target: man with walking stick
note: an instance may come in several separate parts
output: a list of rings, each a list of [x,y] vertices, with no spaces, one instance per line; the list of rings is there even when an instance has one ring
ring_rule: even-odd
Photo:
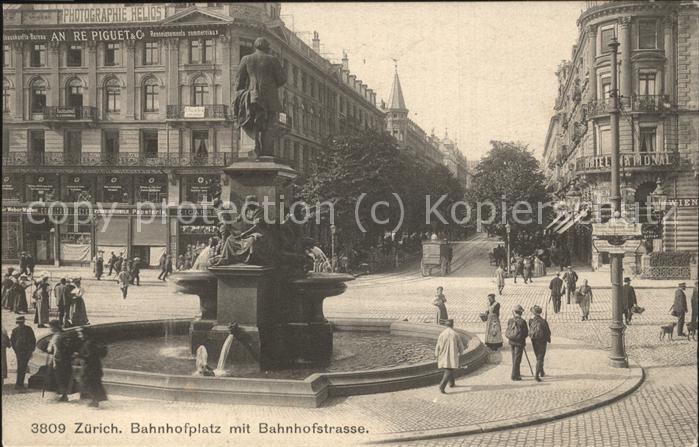
[[[517,305],[513,310],[513,318],[508,319],[507,329],[505,335],[508,339],[511,347],[512,357],[512,365],[511,380],[516,381],[521,381],[520,367],[523,353],[525,353],[525,349],[526,339],[528,335],[528,329],[526,321],[522,317],[524,310],[521,305]]]
[[[547,345],[551,340],[551,333],[547,320],[541,317],[542,309],[538,305],[534,305],[531,309],[533,316],[529,321],[529,333],[536,358],[536,367],[535,380],[540,383],[541,377],[545,377],[544,368],[544,361]]]

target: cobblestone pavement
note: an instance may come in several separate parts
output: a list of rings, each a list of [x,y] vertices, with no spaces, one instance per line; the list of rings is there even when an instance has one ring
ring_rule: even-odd
[[[617,402],[593,411],[554,422],[488,434],[419,442],[414,445],[661,445],[690,446],[697,436],[696,342],[686,340],[658,341],[659,326],[674,320],[668,313],[673,297],[669,282],[633,281],[642,285],[637,291],[640,305],[646,308],[646,313],[636,316],[626,332],[626,344],[629,355],[647,369],[647,380],[636,392]],[[478,333],[485,329],[478,315],[486,306],[486,295],[495,290],[484,255],[496,241],[477,238],[456,245],[453,276],[423,278],[415,271],[407,268],[398,272],[362,277],[350,283],[346,293],[326,300],[325,311],[327,318],[383,318],[434,321],[435,309],[431,304],[436,286],[444,285],[449,313],[458,326]],[[516,397],[506,378],[498,385],[479,390],[468,386],[477,376],[468,376],[460,381],[465,384],[463,401],[467,401],[471,393],[481,392],[484,397],[480,405],[469,408],[438,400],[420,405],[424,412],[410,415],[399,409],[406,399],[396,397],[399,393],[366,397],[366,402],[351,399],[331,401],[332,411],[319,410],[277,409],[268,414],[256,407],[245,407],[245,419],[234,412],[237,407],[221,407],[220,414],[231,421],[277,420],[281,421],[314,420],[364,424],[373,432],[410,429],[413,420],[429,425],[432,420],[457,423],[503,404],[503,397]],[[130,287],[128,299],[122,300],[114,280],[84,280],[88,313],[91,323],[142,319],[191,317],[198,312],[198,298],[173,293],[172,289],[156,280],[157,271],[147,270],[142,273],[142,287]],[[581,271],[581,278],[589,278],[595,292],[590,321],[581,322],[577,305],[564,305],[561,313],[555,315],[548,306],[548,316],[554,335],[574,340],[590,349],[608,349],[611,302],[608,275]],[[181,420],[202,410],[195,404],[142,401],[115,396],[99,415],[130,413],[138,407],[137,415],[156,415],[164,421],[170,419],[176,409]],[[534,304],[545,306],[548,299],[548,278],[536,278],[533,284],[508,283],[501,298],[503,320],[515,305],[520,304],[527,310]],[[40,394],[32,393],[15,396],[4,387],[3,392],[3,417],[15,413],[24,420],[50,420],[53,405],[40,405]],[[535,409],[539,399],[548,402],[565,399],[576,391],[572,387],[557,395],[549,395],[543,387],[531,403]],[[8,329],[14,327],[14,314],[2,310],[2,325]],[[377,396],[390,396],[394,405],[365,404]],[[89,270],[64,268],[52,273],[76,274],[88,278]],[[71,405],[76,416],[92,414],[82,406]],[[433,392],[428,388],[415,391],[427,402]],[[10,372],[14,369],[14,355],[8,353]],[[552,346],[549,361],[554,361],[556,347]],[[579,363],[569,362],[576,367],[586,364],[582,355]],[[269,443],[279,440],[270,434]],[[35,329],[40,336],[47,330]],[[165,437],[163,442],[172,442],[173,438]]]

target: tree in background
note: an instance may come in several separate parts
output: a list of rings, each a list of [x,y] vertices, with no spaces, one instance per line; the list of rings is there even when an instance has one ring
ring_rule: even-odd
[[[401,216],[394,193],[400,197],[404,208],[404,215],[400,231],[407,234],[425,231],[429,228],[425,225],[425,196],[430,195],[433,204],[444,194],[448,197],[437,207],[443,215],[449,219],[449,210],[453,203],[464,198],[463,188],[444,166],[427,167],[413,156],[400,150],[395,139],[387,133],[370,130],[350,132],[329,137],[322,145],[306,174],[305,181],[300,190],[300,198],[309,204],[328,202],[334,205],[334,223],[343,245],[347,247],[374,247],[386,231],[395,229]],[[313,221],[319,212],[324,226],[329,226],[329,206],[324,206],[313,210]],[[380,206],[374,210],[378,221],[387,221],[380,224],[371,218],[371,205],[385,200],[391,207]],[[359,220],[367,232],[363,232],[356,223],[355,212],[357,201],[366,193],[358,209]],[[441,222],[431,228],[441,228]]]
[[[495,219],[491,224],[485,225],[486,231],[507,240],[505,223],[509,222],[511,226],[510,238],[513,251],[525,255],[531,254],[538,248],[544,248],[544,222],[548,221],[548,215],[551,211],[550,207],[543,208],[543,220],[538,222],[537,205],[548,203],[549,197],[545,184],[545,179],[538,161],[524,144],[511,142],[491,141],[492,148],[477,165],[467,197],[475,216],[476,203],[492,203],[495,208]],[[531,223],[516,223],[513,218],[513,208],[517,202],[527,202],[532,208]],[[482,206],[483,220],[488,221],[490,217],[490,207]],[[503,207],[505,207],[507,219],[503,222]]]

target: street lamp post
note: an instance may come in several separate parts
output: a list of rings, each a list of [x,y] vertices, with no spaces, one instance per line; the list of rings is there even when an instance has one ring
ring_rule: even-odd
[[[612,38],[609,47],[611,51],[611,97],[610,120],[611,142],[611,198],[613,218],[621,218],[620,168],[619,163],[620,158],[619,137],[619,119],[620,111],[618,82],[617,53],[619,44],[616,38]],[[622,293],[623,260],[624,254],[623,250],[610,252],[611,262],[612,302],[612,321],[610,326],[611,336],[611,349],[609,357],[611,366],[623,368],[628,367],[623,338],[625,326],[622,320]]]
[[[336,227],[334,224],[330,226],[331,236],[331,270],[334,274],[336,265],[335,258],[335,243]]]
[[[507,274],[509,277],[511,265],[510,267],[511,257],[511,245],[510,240],[511,226],[508,222],[506,225],[507,243]]]

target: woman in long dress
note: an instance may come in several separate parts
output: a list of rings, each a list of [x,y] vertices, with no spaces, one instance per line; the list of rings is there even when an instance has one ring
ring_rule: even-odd
[[[49,321],[49,309],[50,305],[49,301],[50,297],[49,291],[48,274],[42,274],[40,281],[35,282],[37,288],[35,293],[36,305],[34,323],[38,325],[38,328],[45,328]]]
[[[432,304],[437,307],[436,320],[437,324],[441,324],[448,319],[448,315],[445,303],[447,301],[445,296],[443,293],[443,287],[439,286],[436,291],[436,296]]]
[[[102,382],[103,371],[102,366],[102,359],[107,355],[107,350],[105,346],[93,340],[91,328],[81,328],[80,332],[83,339],[82,345],[79,351],[79,357],[83,362],[80,377],[80,385],[81,383],[80,396],[81,400],[90,400],[89,406],[94,407],[98,407],[100,402],[107,400],[107,394]]]
[[[28,278],[25,274],[21,274],[17,283],[15,286],[15,294],[14,313],[28,313],[28,302],[26,294],[28,289],[32,284]]]
[[[502,292],[505,286],[505,280],[506,274],[504,270],[502,265],[498,265],[498,266],[495,272],[494,279],[496,283],[498,290],[499,295],[502,295]]]
[[[534,256],[534,277],[542,277],[546,275],[545,266],[544,262],[538,257],[540,256]]]
[[[576,300],[580,307],[582,315],[582,321],[588,320],[589,317],[590,307],[593,300],[593,295],[591,287],[588,285],[588,281],[586,278],[578,289],[576,293]]]
[[[485,343],[491,350],[496,351],[502,347],[503,341],[500,320],[499,321],[500,304],[496,301],[495,294],[488,294],[488,303],[486,328],[485,337]]]
[[[79,278],[73,281],[75,287],[72,291],[72,302],[70,310],[70,316],[69,318],[72,326],[83,326],[89,324],[83,295],[83,291],[81,287],[81,282]]]

